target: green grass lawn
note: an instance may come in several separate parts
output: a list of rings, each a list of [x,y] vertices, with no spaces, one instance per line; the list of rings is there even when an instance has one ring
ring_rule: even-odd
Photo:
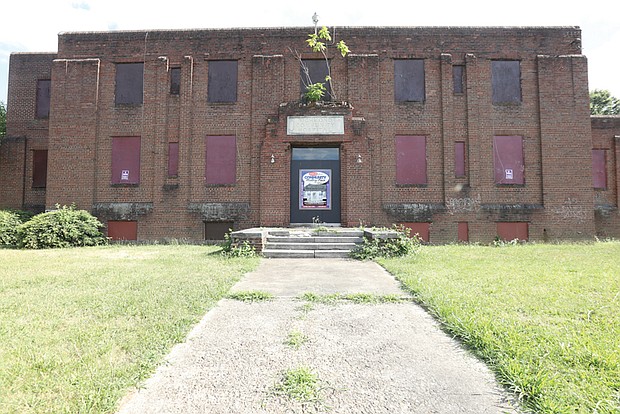
[[[200,246],[112,246],[108,247],[31,251],[0,249],[0,413],[103,413],[115,411],[120,398],[132,387],[137,386],[150,375],[175,343],[183,341],[192,326],[223,296],[240,276],[257,265],[259,259],[225,259],[213,254],[219,248]]]
[[[497,247],[471,246],[450,246],[424,247],[418,255],[410,258],[378,261],[398,278],[443,324],[447,330],[459,338],[492,367],[500,381],[516,393],[528,409],[544,413],[620,413],[620,241],[594,244],[532,245]]]

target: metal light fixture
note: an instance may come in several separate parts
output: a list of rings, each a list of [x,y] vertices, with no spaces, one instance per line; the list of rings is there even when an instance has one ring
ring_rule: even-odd
[[[363,163],[362,162],[362,157],[360,153],[359,155],[358,153],[356,162],[359,164]]]
[[[275,163],[275,159],[274,154],[271,154],[270,163],[274,164]]]

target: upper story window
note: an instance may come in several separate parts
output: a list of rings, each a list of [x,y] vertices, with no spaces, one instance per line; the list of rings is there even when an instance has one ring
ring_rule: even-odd
[[[115,102],[116,105],[141,105],[143,102],[143,83],[144,63],[118,63],[116,66]]]
[[[455,65],[452,67],[453,77],[453,94],[463,94],[465,89],[464,87],[465,73],[465,65]]]
[[[424,59],[399,59],[394,61],[394,93],[395,101],[400,102],[425,102],[425,82]]]
[[[307,59],[301,61],[300,78],[300,87],[301,95],[304,95],[307,91],[307,86],[312,84],[321,83],[325,86],[326,91],[323,100],[327,101],[331,100],[332,92],[330,82],[326,81],[326,78],[329,74],[328,62],[323,59]]]
[[[181,68],[176,67],[170,69],[170,94],[173,95],[180,95],[181,79]]]
[[[36,119],[48,118],[50,111],[51,85],[51,80],[38,80],[37,83],[36,106],[35,115]]]
[[[222,60],[218,61],[208,61],[208,102],[213,103],[231,103],[237,101],[238,62],[235,60]]]
[[[499,61],[492,61],[492,96],[493,104],[518,104],[522,102],[521,85],[521,77],[520,62],[515,60],[511,60]]]

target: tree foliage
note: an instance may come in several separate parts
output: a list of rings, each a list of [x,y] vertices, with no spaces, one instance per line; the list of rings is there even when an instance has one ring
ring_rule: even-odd
[[[326,63],[328,73],[323,82],[312,83],[309,71],[307,67],[304,63],[300,54],[295,51],[295,55],[301,66],[305,79],[302,80],[306,88],[305,99],[310,102],[316,102],[322,100],[327,92],[333,100],[336,100],[331,73],[331,69],[329,55],[329,48],[334,46],[342,57],[346,57],[350,51],[343,39],[337,42],[333,39],[329,29],[325,26],[319,29],[315,25],[315,32],[309,34],[306,40],[307,44],[313,52],[321,53]],[[313,18],[316,24],[319,17],[315,15]],[[325,86],[329,84],[329,89]]]
[[[6,107],[4,103],[5,102],[0,101],[0,141],[5,137],[6,133]]]
[[[611,94],[608,90],[602,90],[596,89],[590,92],[590,110],[592,115],[616,115],[620,114],[620,99],[613,96]]]

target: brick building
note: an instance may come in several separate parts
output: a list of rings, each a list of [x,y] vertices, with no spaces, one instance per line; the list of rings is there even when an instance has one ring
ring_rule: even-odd
[[[280,226],[317,221],[348,226],[406,224],[432,242],[473,241],[489,242],[496,237],[540,240],[592,238],[595,234],[620,237],[619,192],[620,120],[612,117],[590,118],[586,59],[582,54],[579,27],[394,28],[338,28],[334,37],[345,40],[352,52],[345,58],[330,56],[334,100],[320,105],[301,104],[302,72],[294,53],[299,52],[314,83],[325,76],[326,64],[304,44],[309,28],[60,33],[57,54],[11,54],[9,81],[7,138],[0,148],[0,207],[42,210],[73,203],[93,213],[105,223],[110,237],[147,240],[168,238],[217,239],[228,227]]]

